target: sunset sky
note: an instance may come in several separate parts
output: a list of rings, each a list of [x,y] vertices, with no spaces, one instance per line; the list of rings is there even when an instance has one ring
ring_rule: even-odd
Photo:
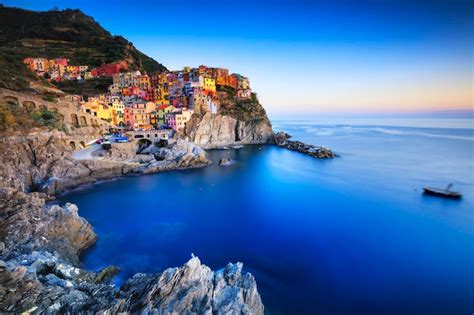
[[[299,113],[372,113],[424,111],[453,109],[471,109],[473,105],[473,7],[470,1],[382,1],[272,1],[255,3],[248,1],[133,1],[0,0],[1,4],[37,10],[48,10],[55,6],[59,8],[78,8],[92,16],[106,29],[117,35],[122,35],[134,43],[136,47],[173,70],[186,65],[195,66],[203,64],[228,68],[232,71],[249,76],[253,88],[270,113],[279,114],[291,111]]]

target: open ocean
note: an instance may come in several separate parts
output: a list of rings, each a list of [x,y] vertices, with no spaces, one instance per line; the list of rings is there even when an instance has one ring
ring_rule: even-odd
[[[136,272],[159,272],[168,267],[180,266],[194,254],[205,264],[214,269],[222,268],[229,262],[243,261],[245,269],[255,275],[267,314],[473,314],[474,307],[474,122],[468,119],[327,119],[310,121],[273,121],[274,129],[287,131],[295,139],[333,149],[341,157],[331,160],[317,160],[302,154],[271,146],[256,145],[237,150],[208,152],[214,164],[206,168],[119,179],[66,195],[60,201],[77,203],[80,213],[93,225],[99,239],[95,246],[86,252],[82,260],[84,267],[96,270],[111,264],[119,266],[122,271],[114,282],[119,284]],[[454,183],[453,189],[463,193],[463,200],[446,200],[421,194],[423,186],[445,187],[449,183]],[[219,167],[216,162],[223,157],[231,157],[237,163],[228,167]]]

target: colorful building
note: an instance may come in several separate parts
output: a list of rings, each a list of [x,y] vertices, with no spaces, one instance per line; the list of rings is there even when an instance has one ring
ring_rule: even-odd
[[[113,77],[114,75],[119,73],[121,69],[126,69],[126,65],[124,65],[120,63],[114,63],[110,64],[105,64],[98,67],[92,70],[91,72],[94,77],[102,76],[107,77]]]
[[[214,79],[206,76],[201,76],[200,79],[200,83],[203,89],[204,89],[211,92],[216,92],[216,83]]]
[[[175,113],[171,113],[166,115],[166,125],[170,128],[174,130],[176,130],[176,115]]]
[[[181,131],[185,129],[186,125],[186,124],[190,119],[193,113],[193,112],[188,110],[184,110],[180,113],[176,113],[175,118],[175,130],[177,131]]]
[[[173,112],[175,108],[172,106],[168,104],[169,105],[161,105],[157,107],[157,125],[159,126],[163,126],[167,124],[167,120],[166,119],[167,115]]]
[[[113,114],[113,124],[116,126],[123,126],[124,124],[124,118],[125,104],[124,106],[123,102],[119,101],[115,100],[117,101],[112,102]]]
[[[146,130],[155,128],[157,124],[156,105],[151,102],[146,103],[136,103],[124,109],[124,124],[134,129],[139,129]]]
[[[90,97],[87,102],[85,102],[81,104],[82,108],[85,112],[95,116],[101,119],[112,123],[114,114],[113,115],[113,110],[112,106],[109,106],[101,102],[96,98]]]

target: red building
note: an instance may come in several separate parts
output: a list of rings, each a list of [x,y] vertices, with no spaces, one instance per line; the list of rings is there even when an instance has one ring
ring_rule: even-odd
[[[61,66],[67,66],[68,64],[68,59],[66,58],[56,58],[55,63],[56,61],[56,65]]]
[[[126,71],[126,67],[119,63],[115,63],[111,64],[105,64],[92,70],[91,72],[94,77],[99,76],[111,77],[115,74],[119,73],[121,69],[125,69]]]

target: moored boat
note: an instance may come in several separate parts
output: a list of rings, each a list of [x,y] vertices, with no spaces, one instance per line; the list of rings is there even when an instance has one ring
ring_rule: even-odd
[[[115,136],[115,141],[118,143],[124,143],[129,141],[128,137],[124,136],[117,136],[116,138]]]
[[[423,188],[424,194],[432,195],[441,197],[445,198],[458,199],[462,197],[462,195],[458,192],[452,191],[449,189],[453,186],[450,184],[445,188],[447,189],[442,189],[430,187],[425,187]]]

